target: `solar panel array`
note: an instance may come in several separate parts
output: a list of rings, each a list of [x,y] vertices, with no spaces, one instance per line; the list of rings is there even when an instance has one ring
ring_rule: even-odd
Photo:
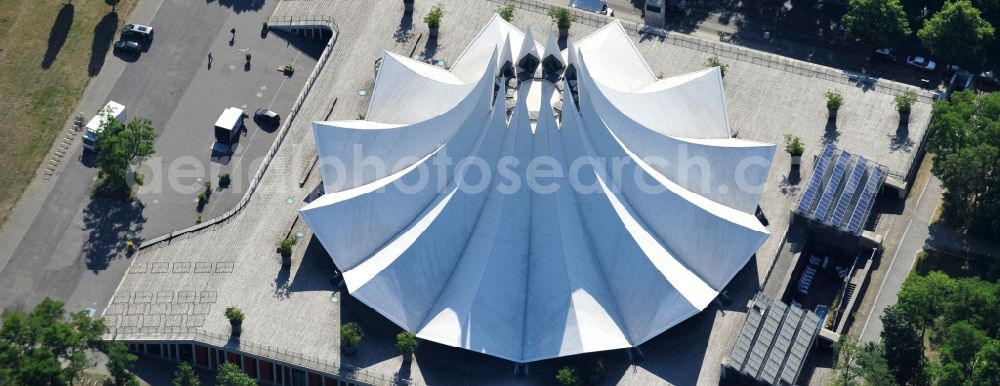
[[[834,147],[828,144],[824,148],[822,153],[815,167],[809,183],[800,200],[798,211],[801,213],[807,213],[812,206],[815,196],[820,188],[829,163],[834,153]]]
[[[750,309],[728,359],[724,362],[722,378],[741,383],[751,382],[755,384],[782,385],[794,384],[811,347],[819,331],[821,319],[815,313],[806,311],[796,306],[790,306],[779,301],[773,301],[759,292],[754,299],[754,307]]]
[[[863,177],[866,169],[867,160],[863,157],[859,157],[854,167],[834,210],[830,223],[839,227],[848,209],[854,198],[855,192]]]
[[[825,220],[836,193],[847,167],[848,162],[851,158],[851,154],[844,150],[838,158],[833,171],[823,193],[815,212],[815,218],[822,221]]]
[[[861,227],[872,205],[872,200],[880,187],[884,179],[884,171],[879,167],[874,167],[869,174],[868,179],[856,205],[852,214],[848,227],[848,231],[855,234],[860,233]]]

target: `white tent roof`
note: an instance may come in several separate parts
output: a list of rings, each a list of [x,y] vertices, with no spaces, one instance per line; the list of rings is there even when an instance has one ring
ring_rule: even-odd
[[[366,121],[315,122],[314,129],[326,194],[301,209],[301,214],[341,270],[350,293],[395,323],[423,339],[520,362],[637,346],[704,309],[769,235],[753,214],[758,194],[737,189],[736,171],[719,169],[739,167],[741,159],[763,158],[762,166],[747,172],[749,181],[765,178],[775,146],[731,139],[719,73],[705,71],[657,81],[622,30],[613,24],[570,47],[565,57],[578,68],[579,110],[570,94],[541,79],[522,81],[514,91],[500,86],[494,95],[494,76],[510,52],[532,51],[519,46],[525,35],[495,16],[449,72],[389,54],[384,57]],[[686,171],[651,157],[671,158],[681,151],[707,158],[708,189],[682,178]],[[545,178],[528,179],[529,165],[540,160],[552,160]],[[379,171],[360,160],[370,156],[390,165]],[[561,121],[557,121],[553,101],[562,93]],[[626,160],[620,177],[613,174],[613,160]],[[644,70],[630,77],[617,72],[624,69]],[[734,188],[727,193],[717,188],[730,182]],[[509,122],[506,100],[514,100]],[[538,45],[534,52],[553,52]],[[546,186],[528,186],[541,179]],[[482,47],[492,52],[483,60]]]

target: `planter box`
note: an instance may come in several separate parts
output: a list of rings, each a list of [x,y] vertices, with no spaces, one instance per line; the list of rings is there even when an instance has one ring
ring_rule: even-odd
[[[342,346],[342,351],[345,355],[350,356],[351,356],[355,355],[357,351],[357,347],[352,347]]]
[[[230,321],[231,326],[232,336],[239,337],[241,334],[242,327],[241,329],[242,322],[238,322]]]
[[[558,38],[561,39],[566,39],[568,36],[568,32],[569,28],[564,28],[566,29],[560,28],[558,29],[559,33]]]
[[[801,160],[802,156],[791,156],[791,164],[793,167],[801,165]]]
[[[429,38],[437,38],[438,36],[439,31],[439,27],[429,27]]]
[[[828,109],[829,114],[828,115],[828,119],[833,120],[834,120],[838,117],[837,116],[839,109]]]

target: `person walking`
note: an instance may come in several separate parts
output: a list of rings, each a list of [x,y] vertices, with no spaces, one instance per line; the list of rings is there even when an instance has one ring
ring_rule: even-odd
[[[211,51],[208,54],[208,60],[209,64],[211,64],[213,60],[213,55]]]
[[[231,30],[231,33],[234,40],[235,36],[236,30],[234,26]]]

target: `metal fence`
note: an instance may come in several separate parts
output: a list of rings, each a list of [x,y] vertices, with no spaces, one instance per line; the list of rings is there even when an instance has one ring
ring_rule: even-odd
[[[266,154],[264,160],[251,180],[248,189],[237,205],[232,209],[217,217],[196,225],[145,241],[139,246],[140,250],[159,245],[165,245],[179,237],[187,237],[220,224],[227,220],[242,210],[249,202],[251,197],[258,187],[266,171],[291,128],[304,101],[329,58],[330,54],[339,34],[339,28],[331,17],[313,16],[308,18],[287,17],[269,20],[269,26],[288,26],[311,25],[327,28],[333,33],[313,70],[310,74],[292,106],[287,119],[282,125],[276,139]],[[299,23],[313,23],[311,24],[297,24]]]
[[[932,93],[901,83],[819,65],[761,51],[746,48],[727,43],[706,40],[652,26],[618,19],[628,33],[637,37],[641,40],[654,39],[661,40],[669,44],[703,52],[722,57],[755,64],[795,74],[827,80],[890,95],[895,95],[913,90],[923,102],[932,103]],[[617,19],[608,16],[570,8],[565,8],[577,18],[576,22],[594,27],[602,27]],[[556,6],[537,0],[489,0],[499,4],[510,4],[527,11],[547,14]]]
[[[297,367],[346,381],[374,386],[388,386],[403,385],[420,386],[409,379],[399,379],[396,375],[388,376],[350,365],[339,363],[328,359],[307,355],[294,351],[248,341],[244,339],[232,340],[230,336],[209,331],[199,328],[172,327],[150,329],[137,327],[119,327],[112,330],[109,340],[113,339],[129,343],[169,342],[176,343],[195,343],[207,345],[222,349],[227,349]]]

